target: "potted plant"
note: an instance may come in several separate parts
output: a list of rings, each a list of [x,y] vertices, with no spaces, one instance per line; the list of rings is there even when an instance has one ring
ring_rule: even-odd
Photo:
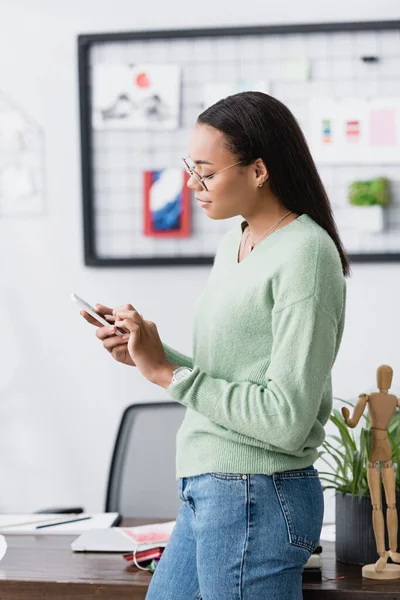
[[[319,473],[324,489],[334,489],[336,493],[336,559],[342,562],[362,565],[376,562],[378,557],[372,523],[372,507],[367,478],[367,467],[370,444],[370,420],[368,414],[363,415],[364,427],[356,438],[357,430],[349,430],[345,423],[341,413],[335,409],[330,417],[330,421],[336,426],[335,434],[328,435],[319,454],[319,458],[329,466],[329,471],[320,471]],[[392,449],[392,458],[396,476],[396,500],[398,512],[400,507],[400,412],[397,412],[391,421],[388,431],[388,436]],[[386,504],[383,486],[381,491],[383,512],[386,516]],[[353,404],[347,401],[335,399],[353,408]],[[398,547],[400,547],[400,527],[399,525],[398,540]],[[387,532],[386,535],[386,548],[388,548]]]
[[[350,184],[348,199],[351,205],[358,208],[351,208],[352,226],[364,232],[373,233],[378,233],[383,231],[385,227],[384,208],[390,201],[390,191],[389,180],[383,177],[379,177],[368,181],[357,181]]]

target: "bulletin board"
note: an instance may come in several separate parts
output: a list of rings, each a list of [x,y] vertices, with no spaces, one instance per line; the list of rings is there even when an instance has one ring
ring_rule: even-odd
[[[264,91],[284,102],[295,115],[307,138],[318,169],[329,196],[342,240],[352,261],[400,261],[400,127],[396,130],[400,113],[400,21],[344,23],[187,30],[149,31],[82,35],[78,37],[82,186],[84,233],[84,262],[89,266],[212,265],[219,240],[240,218],[216,221],[210,220],[186,187],[187,178],[181,158],[187,156],[189,138],[198,115],[209,105],[221,97],[246,89]],[[344,100],[356,105],[356,119],[378,103],[379,123],[369,118],[377,143],[393,145],[384,151],[343,153],[338,150],[333,158],[318,147],[319,124],[316,135],[315,106],[332,104],[333,115]],[[373,216],[373,228],[360,228],[359,207],[350,206],[348,199],[349,183],[380,177],[390,181],[391,201],[383,210],[384,227],[379,229]],[[135,92],[126,91],[127,80],[135,82]],[[350,133],[356,136],[360,133],[356,124]],[[330,135],[330,124],[324,135]]]

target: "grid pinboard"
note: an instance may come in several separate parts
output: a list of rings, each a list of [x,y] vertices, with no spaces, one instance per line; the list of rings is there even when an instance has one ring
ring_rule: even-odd
[[[200,257],[213,256],[222,235],[237,222],[238,218],[220,221],[210,220],[196,202],[192,202],[192,235],[182,239],[159,239],[143,236],[143,171],[181,166],[181,157],[187,154],[188,140],[197,117],[205,107],[203,103],[203,86],[207,83],[236,80],[263,80],[267,82],[269,93],[284,102],[295,115],[307,137],[310,129],[309,100],[321,96],[337,98],[356,97],[363,98],[400,97],[400,31],[378,29],[367,31],[337,31],[273,34],[259,34],[191,37],[171,37],[164,39],[132,39],[91,43],[89,51],[89,87],[94,66],[103,63],[116,64],[178,64],[181,68],[181,108],[179,129],[172,131],[142,131],[128,130],[92,131],[92,164],[93,214],[96,254],[98,258],[117,259],[193,256]],[[347,191],[350,181],[386,176],[391,180],[393,199],[387,210],[389,226],[383,235],[341,232],[346,249],[352,254],[375,253],[400,254],[400,165],[317,165],[338,221],[348,205]],[[286,61],[301,57],[311,61],[311,77],[306,81],[291,81],[284,78]],[[360,57],[375,55],[381,59],[376,63],[364,63]]]

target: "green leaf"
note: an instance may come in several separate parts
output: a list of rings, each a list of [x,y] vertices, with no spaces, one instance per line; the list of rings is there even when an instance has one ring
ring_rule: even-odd
[[[364,457],[363,453],[356,451],[353,458],[353,467],[352,494],[355,496],[359,488],[359,482],[364,464]]]
[[[327,452],[331,454],[328,454],[337,462],[338,468],[345,472],[346,470],[347,463],[347,459],[346,454],[343,453],[338,449],[331,444],[325,440],[325,444],[327,448]]]
[[[341,436],[346,446],[351,447],[354,452],[356,449],[356,445],[354,439],[350,435],[347,425],[344,422],[342,415],[335,409],[334,413],[338,413],[331,416],[331,420],[338,428]]]
[[[320,471],[318,471],[318,475],[321,476],[321,475],[326,476],[328,476],[340,479],[346,483],[348,482],[348,480],[347,478],[342,476],[337,473],[332,473]]]
[[[367,465],[371,450],[372,435],[369,415],[365,415],[365,427],[361,429],[360,435],[357,440],[352,432],[348,429],[340,412],[336,408],[331,413],[330,419],[336,429],[336,434],[329,434],[323,443],[321,451],[317,455],[327,466],[331,472],[321,470],[319,474],[324,490],[332,489],[339,493],[348,493],[358,497],[359,502],[365,497],[370,497],[367,476]],[[400,411],[393,417],[388,430],[388,439],[392,449],[392,459],[396,476],[396,492],[400,492]],[[335,398],[344,404],[355,407],[351,402]]]
[[[344,471],[340,462],[337,458],[337,457],[331,454],[329,456],[336,462],[337,468],[338,471],[342,472],[343,475],[345,475]],[[320,456],[320,460],[321,460],[331,469],[335,468],[334,467],[324,456]]]

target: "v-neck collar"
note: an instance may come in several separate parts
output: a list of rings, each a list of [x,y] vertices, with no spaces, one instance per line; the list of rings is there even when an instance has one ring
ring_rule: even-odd
[[[291,226],[292,224],[302,220],[308,216],[305,212],[294,219],[289,223],[278,229],[274,231],[261,241],[259,245],[254,248],[246,257],[239,261],[241,244],[242,244],[242,237],[245,229],[248,225],[247,221],[243,220],[240,225],[241,229],[240,230],[239,245],[236,254],[236,264],[239,265],[243,263],[250,258],[250,256],[257,252],[257,251],[261,246],[266,245],[267,241],[280,232]]]

